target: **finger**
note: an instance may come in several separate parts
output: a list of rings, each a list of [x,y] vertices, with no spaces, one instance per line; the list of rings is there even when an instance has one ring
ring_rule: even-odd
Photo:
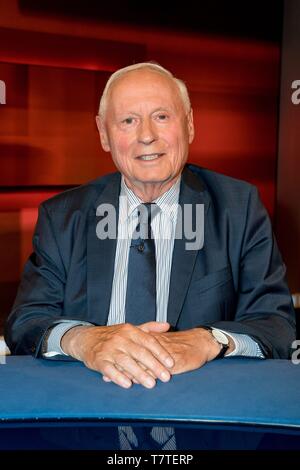
[[[105,361],[102,368],[102,372],[105,377],[116,384],[124,388],[129,388],[132,384],[131,380],[123,373],[119,371],[117,367],[112,363],[107,361]]]
[[[145,371],[155,379],[157,378],[154,373],[150,370],[145,367],[147,366],[145,366],[141,363],[137,363],[145,370],[147,370]]]
[[[129,379],[136,384],[140,384],[139,383],[132,375],[127,372],[127,373],[123,371],[123,370],[120,366],[116,366],[120,372],[123,372],[128,378]],[[157,379],[156,378],[152,371],[146,368],[143,364],[139,363],[140,366],[150,375],[155,379]],[[103,375],[102,377],[105,382],[111,382],[111,378],[110,380],[107,376]]]
[[[120,372],[123,372],[130,380],[136,384],[140,383],[128,372],[125,372],[123,368],[120,366],[116,364],[116,366]]]
[[[111,382],[111,378],[110,380],[107,376],[103,375],[102,378],[105,382]]]
[[[126,354],[122,353],[115,357],[116,364],[124,370],[124,373],[128,374],[129,373],[136,381],[142,385],[147,388],[152,388],[157,384],[153,377],[144,370],[138,363],[134,358]],[[135,344],[133,347],[136,348]]]
[[[165,366],[168,370],[174,366],[174,359],[166,348],[160,342],[154,335],[150,334],[145,334],[145,336],[139,337],[137,341],[143,349],[143,352],[146,348],[156,360],[160,362],[161,365]],[[155,373],[153,366],[157,366],[156,362],[151,365],[143,360],[142,362]],[[140,360],[140,357],[136,357],[137,360]],[[147,358],[150,359],[149,355],[147,355]],[[162,369],[159,370],[162,372]]]
[[[139,345],[149,350],[151,354],[155,356],[165,367],[170,368],[174,367],[174,360],[168,350],[156,339],[154,329],[161,331],[157,334],[158,338],[163,331],[170,328],[170,324],[166,322],[148,322],[138,326],[136,326],[129,324],[124,324],[122,328],[122,334],[119,335],[118,342],[116,346],[131,355],[132,345]],[[152,329],[152,333],[143,330]],[[120,340],[126,340],[121,345]],[[140,357],[135,356],[138,362]]]
[[[161,322],[151,321],[153,322],[148,322],[137,326],[141,329],[145,332],[148,333],[161,333],[169,331],[170,325],[168,322]]]
[[[133,358],[142,369],[147,372],[150,376],[154,378],[158,378],[164,382],[169,381],[171,376],[169,370],[155,357],[153,353],[143,346],[132,344],[130,353]]]
[[[129,372],[125,372],[121,366],[117,365],[115,366],[122,372],[131,380],[136,384],[140,384],[139,383]],[[146,368],[143,364],[139,363],[138,363],[143,369],[144,370],[156,380],[157,377],[148,369],[146,369]]]

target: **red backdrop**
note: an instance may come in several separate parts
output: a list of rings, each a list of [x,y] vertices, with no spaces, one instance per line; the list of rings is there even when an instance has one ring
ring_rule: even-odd
[[[103,23],[43,15],[21,13],[17,0],[6,2],[0,0],[0,79],[5,81],[7,90],[6,105],[0,105],[0,157],[1,161],[0,182],[0,292],[2,313],[6,314],[14,296],[21,269],[31,249],[31,237],[36,217],[36,208],[40,201],[70,185],[77,185],[114,169],[109,156],[101,150],[94,120],[103,86],[110,73],[122,66],[145,60],[156,60],[186,82],[190,91],[195,116],[196,136],[191,148],[190,161],[227,174],[250,181],[258,186],[263,200],[272,217],[274,213],[277,136],[277,109],[279,78],[279,46],[274,43],[238,38],[232,39],[221,36],[210,36],[155,28]]]

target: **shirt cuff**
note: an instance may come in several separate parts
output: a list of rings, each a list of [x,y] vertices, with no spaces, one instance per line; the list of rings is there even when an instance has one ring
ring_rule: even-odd
[[[44,358],[50,358],[58,355],[69,356],[61,349],[61,340],[65,333],[74,327],[79,326],[94,326],[88,322],[68,320],[65,320],[54,326],[49,335],[45,349],[47,351],[43,355]]]
[[[264,359],[265,357],[260,348],[258,344],[249,336],[244,334],[230,333],[223,330],[219,330],[221,331],[232,339],[236,348],[224,357],[239,356],[255,357],[259,358]]]

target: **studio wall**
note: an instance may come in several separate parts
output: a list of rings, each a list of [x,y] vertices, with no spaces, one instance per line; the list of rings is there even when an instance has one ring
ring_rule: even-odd
[[[0,79],[6,82],[6,105],[0,105],[0,241],[0,310],[1,318],[5,317],[10,309],[23,265],[31,249],[31,238],[36,218],[38,204],[46,198],[62,190],[115,170],[109,155],[102,151],[94,120],[101,92],[110,73],[122,66],[146,60],[155,60],[171,70],[177,76],[184,79],[190,91],[194,112],[196,135],[190,151],[189,161],[256,184],[273,220],[275,209],[280,55],[280,29],[275,38],[245,37],[242,33],[233,35],[219,31],[186,30],[168,24],[168,29],[156,24],[141,25],[106,19],[75,16],[67,12],[43,9],[40,2],[0,1]]]
[[[280,118],[278,162],[277,185],[277,196],[275,226],[277,238],[287,267],[287,276],[291,291],[295,294],[295,303],[300,309],[300,190],[299,178],[300,172],[300,140],[299,136],[300,126],[300,34],[299,26],[300,22],[300,2],[296,0],[290,0],[285,3],[284,27],[283,31],[281,72]]]

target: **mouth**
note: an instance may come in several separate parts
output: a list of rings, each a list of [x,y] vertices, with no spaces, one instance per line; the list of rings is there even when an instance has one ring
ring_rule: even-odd
[[[140,155],[137,157],[135,157],[139,160],[146,161],[151,161],[156,160],[164,155],[164,153],[152,153],[150,154],[146,154]]]

